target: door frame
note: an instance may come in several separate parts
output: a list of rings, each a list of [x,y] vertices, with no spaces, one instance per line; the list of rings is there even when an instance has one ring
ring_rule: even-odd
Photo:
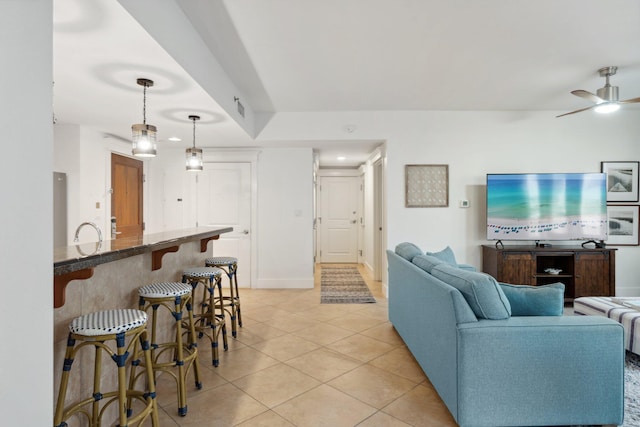
[[[260,150],[237,150],[215,149],[204,149],[203,158],[203,163],[250,163],[251,196],[250,231],[249,237],[251,258],[250,265],[250,278],[251,288],[256,288],[257,284],[257,245],[256,238],[258,231],[257,223],[258,199],[258,194],[257,167]]]
[[[374,152],[367,162],[371,175],[372,190],[371,194],[372,198],[370,202],[371,210],[372,226],[370,230],[373,233],[372,238],[372,258],[377,265],[373,265],[375,280],[381,280],[383,292],[388,298],[388,276],[386,251],[387,245],[387,217],[386,180],[386,170],[387,162],[385,145],[379,147]]]

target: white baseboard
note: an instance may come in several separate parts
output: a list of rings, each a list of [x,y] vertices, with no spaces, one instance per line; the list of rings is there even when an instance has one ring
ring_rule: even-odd
[[[373,273],[373,268],[368,262],[364,262],[363,264],[366,269],[370,272]]]
[[[256,288],[259,289],[312,289],[314,286],[314,281],[313,277],[309,278],[285,279],[258,279]]]

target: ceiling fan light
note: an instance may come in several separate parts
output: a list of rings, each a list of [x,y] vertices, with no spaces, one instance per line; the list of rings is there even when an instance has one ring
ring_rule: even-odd
[[[606,102],[596,106],[594,109],[596,112],[605,114],[607,113],[611,113],[617,111],[620,107],[619,103],[613,102]]]

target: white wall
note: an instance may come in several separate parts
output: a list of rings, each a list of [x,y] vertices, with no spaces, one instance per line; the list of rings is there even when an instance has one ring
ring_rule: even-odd
[[[343,123],[355,124],[358,130],[349,137],[356,139],[385,139],[387,163],[386,178],[387,221],[387,247],[391,248],[403,241],[412,241],[425,250],[439,250],[448,245],[452,247],[459,261],[481,267],[481,245],[492,243],[485,240],[485,177],[487,173],[514,172],[573,172],[600,171],[600,161],[636,161],[640,159],[640,112],[628,110],[604,117],[591,112],[555,119],[556,112],[387,112],[281,113],[275,116],[260,135],[259,139],[313,139],[320,140],[345,139],[345,134],[341,130]],[[405,164],[449,164],[449,208],[404,208],[404,168]],[[636,261],[640,253],[640,247],[617,247],[616,283],[618,295],[640,295],[640,264]],[[470,208],[458,208],[460,199],[470,200]]]
[[[188,172],[185,168],[185,153],[184,149],[173,148],[169,149],[163,147],[158,150],[158,155],[154,158],[147,162],[147,179],[149,195],[149,209],[145,210],[146,232],[151,233],[167,230],[195,227],[197,219],[195,201],[195,180],[198,173]]]
[[[53,164],[52,141],[52,2],[48,0],[10,0],[0,2],[0,44],[2,71],[0,82],[0,126],[4,139],[0,161],[0,193],[2,197],[0,213],[0,271],[2,275],[2,295],[4,303],[1,315],[0,341],[2,345],[0,356],[0,405],[3,425],[45,426],[52,424],[53,408],[53,293],[52,249],[53,243],[52,180]]]
[[[311,148],[271,148],[261,150],[258,165],[258,223],[257,288],[313,288],[313,154]]]

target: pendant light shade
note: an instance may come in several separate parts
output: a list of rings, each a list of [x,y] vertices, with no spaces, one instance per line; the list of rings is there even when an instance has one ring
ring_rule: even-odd
[[[196,115],[190,115],[189,118],[193,123],[193,148],[186,148],[186,170],[189,171],[195,171],[195,172],[203,170],[203,150],[195,147],[195,135],[196,121],[200,119],[200,117]]]
[[[146,89],[153,86],[153,81],[148,79],[140,78],[137,80],[137,84],[143,86],[143,124],[132,124],[132,154],[138,157],[156,157],[156,133],[157,131],[155,126],[146,124]]]

